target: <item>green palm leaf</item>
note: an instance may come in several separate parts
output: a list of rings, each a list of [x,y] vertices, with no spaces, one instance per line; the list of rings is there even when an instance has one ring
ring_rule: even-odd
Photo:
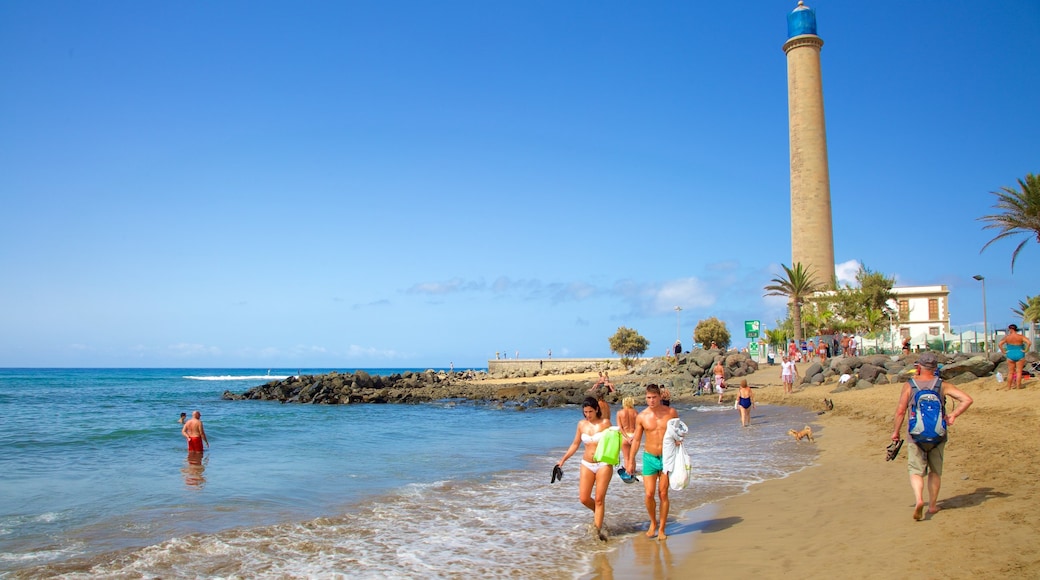
[[[996,229],[1000,232],[982,247],[980,253],[993,243],[1007,237],[1023,235],[1028,236],[1019,243],[1012,253],[1011,267],[1012,272],[1019,253],[1032,236],[1040,244],[1040,176],[1031,173],[1018,180],[1019,188],[1002,187],[1000,191],[991,192],[997,199],[994,208],[1000,212],[978,218],[979,221],[990,222],[982,229]]]

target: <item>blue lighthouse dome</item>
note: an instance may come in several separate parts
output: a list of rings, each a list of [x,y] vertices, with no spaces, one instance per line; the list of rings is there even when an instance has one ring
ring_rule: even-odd
[[[796,36],[809,34],[813,35],[817,35],[815,11],[804,5],[803,1],[799,0],[798,5],[787,17],[788,38],[792,38]]]

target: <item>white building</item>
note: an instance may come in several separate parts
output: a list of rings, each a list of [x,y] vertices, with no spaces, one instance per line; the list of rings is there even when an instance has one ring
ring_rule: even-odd
[[[891,323],[891,334],[893,338],[893,348],[899,348],[908,337],[913,348],[927,348],[927,341],[941,339],[950,334],[949,291],[947,285],[935,285],[931,286],[917,286],[893,287],[892,292],[896,297],[888,303],[898,313]]]

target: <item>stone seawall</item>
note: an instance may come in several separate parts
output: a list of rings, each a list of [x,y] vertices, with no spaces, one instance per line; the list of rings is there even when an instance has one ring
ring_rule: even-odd
[[[536,371],[551,372],[575,372],[575,369],[599,370],[610,371],[620,367],[620,358],[574,358],[552,359],[546,358],[544,359],[512,359],[488,360],[488,373],[493,375],[497,373],[514,373],[518,371],[532,372]]]

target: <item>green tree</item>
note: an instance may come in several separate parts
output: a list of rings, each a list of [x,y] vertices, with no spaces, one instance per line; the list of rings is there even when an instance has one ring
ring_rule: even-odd
[[[892,291],[895,281],[893,277],[889,277],[879,272],[875,272],[861,265],[856,277],[862,302],[867,310],[876,310],[885,313],[892,311],[889,301],[894,300],[895,296]]]
[[[725,323],[714,317],[709,318],[699,321],[694,331],[694,341],[700,343],[706,348],[714,341],[718,347],[724,350],[728,348],[731,338],[730,334],[726,327]]]
[[[634,330],[621,326],[613,336],[608,339],[611,351],[625,357],[638,357],[645,353],[649,346],[649,341]]]
[[[790,327],[784,327],[778,320],[778,324],[776,328],[768,329],[765,330],[765,338],[768,344],[773,347],[779,352],[786,353],[786,346],[790,338],[791,338]]]
[[[995,241],[1011,236],[1024,234],[1028,236],[1013,251],[1011,262],[1012,273],[1018,255],[1032,236],[1040,243],[1040,176],[1031,173],[1018,180],[1019,186],[1017,190],[1011,187],[1002,187],[1000,191],[990,192],[998,198],[993,208],[1001,212],[977,218],[981,221],[990,222],[982,229],[997,229],[1001,232],[984,245],[980,253]]]
[[[782,264],[785,273],[784,277],[778,277],[771,280],[772,284],[765,286],[766,296],[783,296],[788,298],[792,319],[795,339],[800,343],[803,338],[803,332],[801,320],[801,311],[803,303],[814,293],[819,290],[819,285],[813,275],[800,263],[794,263],[792,268]]]
[[[1027,296],[1025,301],[1019,301],[1018,308],[1012,308],[1012,312],[1019,317],[1023,322],[1034,326],[1040,322],[1040,295],[1036,296]]]
[[[820,299],[829,302],[836,319],[830,325],[837,330],[853,332],[876,333],[884,329],[890,316],[896,313],[888,303],[896,296],[891,292],[895,279],[861,266],[856,276],[856,286],[846,285],[840,288],[831,296]]]

